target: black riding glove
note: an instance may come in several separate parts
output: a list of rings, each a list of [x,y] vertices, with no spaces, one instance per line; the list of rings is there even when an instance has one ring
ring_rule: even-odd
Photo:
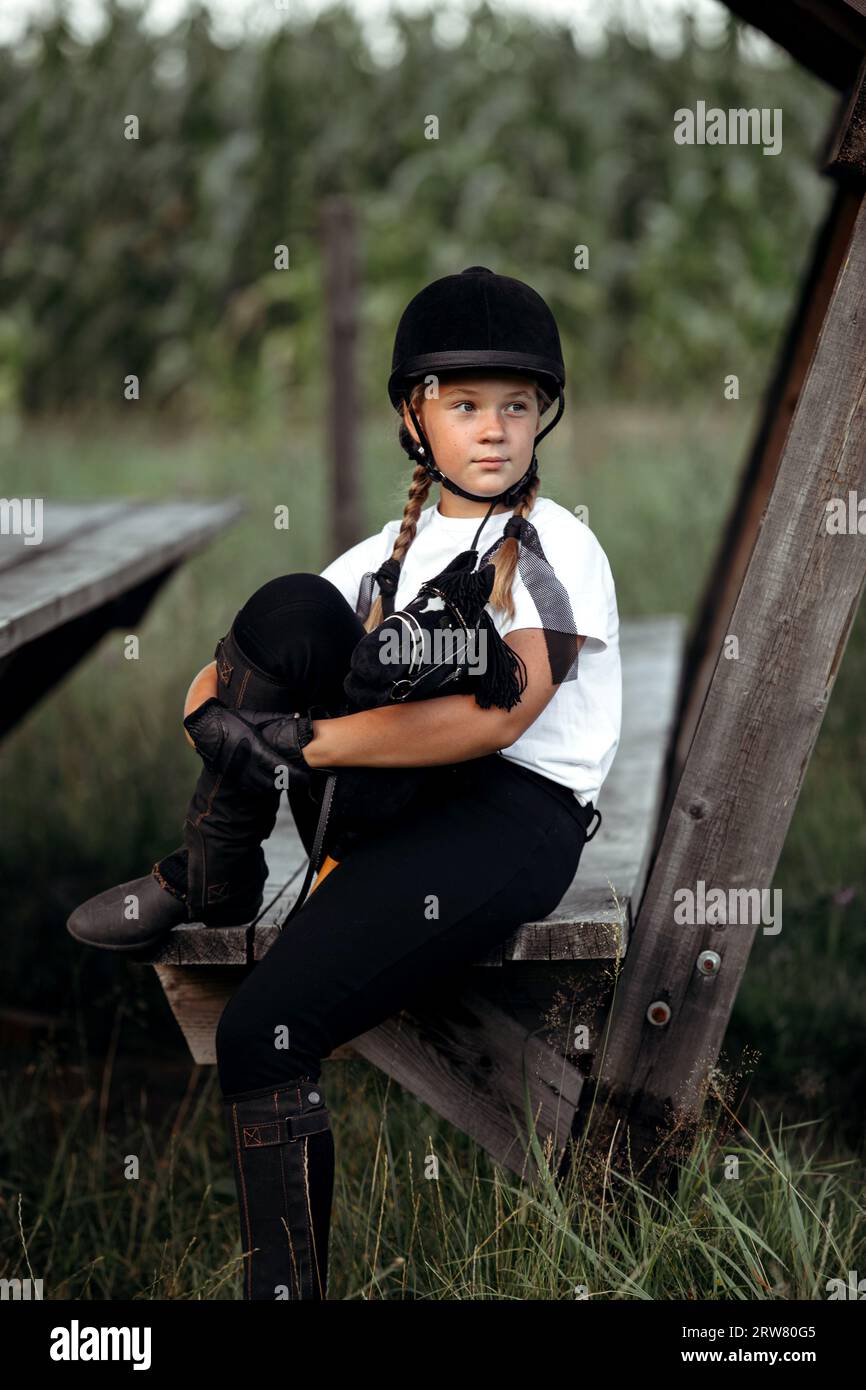
[[[254,792],[266,793],[278,790],[277,778],[282,770],[284,786],[285,774],[292,766],[310,772],[302,751],[313,737],[312,721],[306,714],[296,717],[278,713],[247,710],[244,716],[227,707],[216,697],[211,697],[182,721],[208,771],[223,774],[235,784]]]

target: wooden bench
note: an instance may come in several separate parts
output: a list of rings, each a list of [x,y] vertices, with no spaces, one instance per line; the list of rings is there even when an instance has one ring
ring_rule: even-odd
[[[646,881],[662,793],[664,763],[672,731],[685,632],[682,617],[668,616],[623,622],[620,636],[623,671],[623,728],[620,746],[598,802],[604,821],[598,835],[585,846],[575,880],[556,910],[542,921],[525,923],[497,952],[433,988],[422,1010],[416,1005],[331,1053],[330,1061],[358,1054],[375,1064],[479,1142],[499,1161],[520,1172],[523,1162],[522,1062],[525,1058],[539,1134],[552,1134],[560,1150],[568,1135],[588,1055],[575,1045],[575,1028],[589,1023],[591,1038],[609,1001],[612,966],[627,950],[631,924]],[[178,927],[148,961],[155,968],[195,1062],[214,1064],[214,1034],[221,1011],[240,981],[273,944],[303,880],[306,857],[285,799],[274,831],[265,846],[270,873],[262,912],[254,925],[215,929],[192,924]]]
[[[158,589],[183,561],[200,549],[247,510],[239,498],[216,502],[182,501],[155,503],[133,500],[105,500],[75,503],[42,500],[42,540],[30,545],[22,534],[0,534],[0,735],[8,731],[112,627],[132,628],[142,617]]]

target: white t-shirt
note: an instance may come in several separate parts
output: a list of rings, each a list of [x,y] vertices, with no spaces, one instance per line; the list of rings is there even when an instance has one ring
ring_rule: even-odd
[[[538,496],[528,518],[536,530],[546,558],[568,593],[578,633],[587,637],[578,656],[578,677],[562,682],[543,711],[515,742],[500,751],[502,755],[572,789],[580,803],[596,800],[619,744],[621,720],[621,677],[618,612],[613,578],[604,550],[590,528],[552,499]],[[470,547],[482,517],[446,518],[434,503],[420,512],[415,538],[404,558],[393,608],[398,609],[414,598],[422,582],[436,576],[458,553]],[[320,573],[338,588],[356,613],[362,576],[377,569],[391,554],[401,521],[390,520],[381,531],[347,550]],[[501,638],[518,629],[543,627],[539,612],[516,566],[512,587],[516,615],[512,619],[488,604],[487,609]],[[491,515],[481,532],[478,543],[479,558],[501,535],[513,511]]]

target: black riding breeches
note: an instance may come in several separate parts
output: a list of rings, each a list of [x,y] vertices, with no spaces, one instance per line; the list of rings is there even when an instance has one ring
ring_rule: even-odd
[[[594,807],[582,807],[569,790],[496,754],[437,768],[418,802],[359,841],[322,880],[267,953],[242,982],[223,1011],[215,1036],[219,1079],[224,1098],[303,1077],[316,1080],[330,1051],[390,1018],[435,981],[479,960],[527,922],[542,920],[560,903],[577,869]],[[342,682],[363,627],[340,592],[322,576],[296,572],[274,579],[255,592],[235,618],[234,634],[247,658],[291,686],[298,711],[318,703],[334,715],[347,712]],[[289,803],[308,851],[320,808],[306,791]]]

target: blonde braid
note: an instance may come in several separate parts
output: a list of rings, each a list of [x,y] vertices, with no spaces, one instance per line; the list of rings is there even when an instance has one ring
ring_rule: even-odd
[[[519,543],[516,538],[510,537],[504,540],[490,563],[494,564],[495,574],[494,585],[488,602],[491,607],[503,610],[509,619],[514,619],[515,611],[512,588],[519,552]],[[513,509],[512,516],[526,518],[532,510],[540,485],[541,478],[537,472],[523,495]],[[539,415],[543,416],[552,403],[552,397],[536,384],[536,390],[539,406]]]
[[[496,572],[492,591],[488,603],[492,607],[504,610],[509,619],[513,619],[515,614],[512,586],[517,563],[519,542],[516,537],[509,537],[504,540],[491,561]],[[527,517],[531,511],[540,485],[540,478],[537,473],[531,481],[525,494],[515,506],[511,515],[517,517]]]
[[[415,537],[419,516],[433,481],[421,464],[416,464],[409,487],[409,491],[400,528],[390,557],[401,562]],[[382,597],[380,592],[372,604],[369,615],[364,625],[365,631],[369,632],[383,621]]]

